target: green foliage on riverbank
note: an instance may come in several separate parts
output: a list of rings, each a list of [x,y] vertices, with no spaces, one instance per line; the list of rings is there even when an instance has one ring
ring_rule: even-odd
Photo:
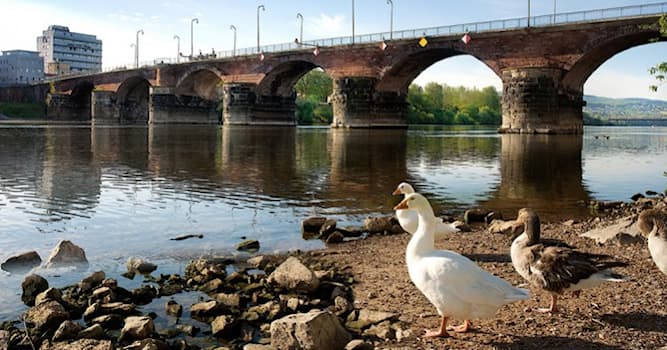
[[[39,103],[24,103],[4,102],[0,102],[0,114],[15,119],[40,119],[45,117],[45,108],[43,104]]]
[[[667,62],[662,62],[657,64],[649,69],[649,73],[654,76],[656,80],[656,84],[650,86],[650,90],[657,91],[659,87],[664,84],[666,79],[667,73]],[[660,27],[660,33],[663,38],[667,37],[667,15],[664,15],[660,18],[658,23]]]
[[[410,124],[477,125],[500,125],[502,121],[502,115],[500,97],[495,88],[490,86],[480,90],[463,87],[453,87],[432,82],[423,87],[413,84],[409,87],[408,96],[409,107],[408,112],[408,120]]]
[[[297,83],[295,87],[297,93],[296,106],[296,115],[298,123],[303,125],[320,124],[330,124],[333,119],[333,110],[331,105],[327,103],[327,97],[332,94],[333,84],[332,79],[325,73],[321,70],[317,69],[311,71],[302,77]]]

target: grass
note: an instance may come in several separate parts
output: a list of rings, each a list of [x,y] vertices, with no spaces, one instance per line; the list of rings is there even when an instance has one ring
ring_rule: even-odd
[[[0,114],[2,114],[13,119],[40,119],[45,118],[45,109],[43,104],[39,103],[26,103],[4,102],[0,102]]]

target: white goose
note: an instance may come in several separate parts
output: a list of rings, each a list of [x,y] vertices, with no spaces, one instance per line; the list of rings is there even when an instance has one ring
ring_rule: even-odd
[[[662,273],[667,274],[667,213],[656,209],[650,209],[642,212],[639,217],[637,225],[641,232],[648,237],[648,247],[652,258],[658,268]]]
[[[516,288],[504,280],[489,273],[464,256],[448,250],[435,250],[434,245],[434,233],[438,223],[428,200],[418,193],[408,194],[393,210],[403,210],[408,209],[416,211],[419,224],[406,249],[406,260],[410,277],[415,285],[435,307],[442,318],[440,328],[426,333],[425,337],[447,337],[447,319],[452,318],[466,320],[462,326],[455,328],[456,332],[466,332],[470,326],[470,319],[485,318],[493,316],[503,305],[530,297],[527,290]]]
[[[540,239],[540,219],[533,210],[526,208],[519,209],[516,224],[523,224],[524,230],[512,243],[510,255],[515,270],[534,287],[542,289],[551,293],[551,302],[549,308],[538,309],[539,312],[558,313],[557,302],[558,296],[567,291],[573,292],[577,297],[581,290],[594,287],[606,282],[622,282],[628,280],[624,276],[612,271],[612,267],[627,266],[627,263],[615,261],[609,256],[578,251],[565,244],[552,242]]]
[[[400,225],[406,232],[413,234],[417,231],[418,225],[418,218],[417,213],[413,210],[396,210],[396,215]],[[445,222],[440,218],[436,217],[437,223],[435,230],[435,237],[439,238],[451,233],[455,233],[460,231],[454,224]],[[395,195],[400,195],[402,194],[406,196],[415,192],[414,188],[409,184],[405,182],[401,182],[397,187],[392,194]]]

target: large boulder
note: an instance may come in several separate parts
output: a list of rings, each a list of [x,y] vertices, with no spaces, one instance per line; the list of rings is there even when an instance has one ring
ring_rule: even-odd
[[[277,267],[275,271],[269,276],[269,282],[275,283],[286,289],[294,291],[312,292],[318,288],[320,282],[314,272],[304,265],[296,257],[289,257],[287,260]]]
[[[35,274],[33,274],[26,277],[22,283],[22,295],[21,300],[28,306],[34,306],[37,295],[45,291],[49,288],[48,281],[42,277]]]
[[[238,335],[239,323],[231,316],[227,315],[223,315],[215,318],[211,323],[211,330],[213,335],[220,338],[227,339],[232,338]]]
[[[55,342],[63,341],[67,340],[76,339],[78,335],[82,328],[80,324],[76,322],[69,320],[65,320],[67,321],[62,322],[55,332],[52,339]]]
[[[51,287],[44,291],[38,294],[35,299],[35,305],[38,305],[45,302],[50,301],[56,301],[60,303],[61,303],[63,302],[62,297],[62,293],[59,289]]]
[[[50,329],[55,329],[63,322],[69,319],[69,314],[61,304],[55,301],[49,301],[31,308],[25,313],[24,318],[29,327],[36,329],[38,333]]]
[[[149,274],[157,269],[157,265],[151,263],[141,258],[135,257],[131,257],[126,261],[126,266],[128,273],[132,273],[136,274],[136,273],[145,275]]]
[[[44,342],[40,348],[40,350],[114,350],[113,346],[110,340],[101,340],[85,339],[81,339],[73,342]]]
[[[11,335],[9,331],[1,330],[0,331],[0,350],[9,350],[9,349],[10,343],[9,345]]]
[[[399,234],[404,232],[400,225],[395,217],[391,216],[384,217],[369,217],[365,219],[363,225],[364,231],[368,232],[372,234],[376,233],[383,234]]]
[[[125,324],[121,331],[121,339],[132,339],[139,340],[148,338],[152,336],[155,330],[155,327],[153,321],[150,317],[146,316],[133,316],[125,318]]]
[[[325,311],[314,312],[289,315],[271,323],[270,329],[271,337],[271,346],[277,350],[290,350],[294,349],[315,350],[342,350],[351,339],[350,335],[340,324],[337,317],[329,312]]]
[[[581,236],[593,239],[599,244],[603,244],[611,240],[620,235],[625,234],[632,236],[642,236],[635,224],[636,218],[635,216],[627,216],[616,220],[610,225],[593,229],[579,235]]]
[[[521,233],[523,230],[523,225],[519,225],[514,221],[506,221],[495,219],[490,224],[487,230],[490,233],[496,234],[513,235]]]
[[[25,253],[11,257],[1,264],[0,267],[2,270],[13,273],[19,273],[26,272],[40,265],[42,261],[38,253],[34,251]]]
[[[54,248],[49,257],[45,266],[47,268],[67,267],[71,266],[80,267],[88,266],[88,262],[84,250],[70,241],[66,240],[63,240]]]

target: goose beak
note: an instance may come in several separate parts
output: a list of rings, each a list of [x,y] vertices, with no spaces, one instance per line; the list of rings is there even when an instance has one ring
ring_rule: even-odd
[[[406,200],[403,200],[397,205],[393,208],[394,210],[409,209],[408,205]]]
[[[392,195],[401,195],[402,193],[402,191],[398,188],[397,188],[393,191]]]

